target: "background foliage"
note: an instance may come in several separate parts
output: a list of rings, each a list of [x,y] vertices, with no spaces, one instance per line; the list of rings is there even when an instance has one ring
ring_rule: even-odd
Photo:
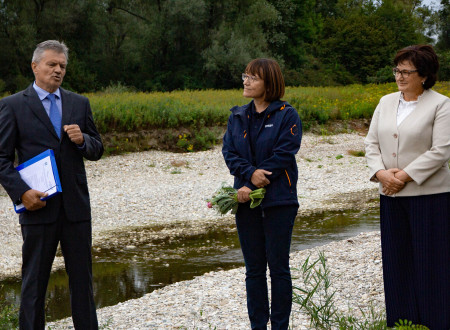
[[[180,89],[200,89],[235,88],[240,86],[240,73],[251,58],[268,56],[276,59],[282,64],[288,86],[327,86],[390,81],[391,60],[396,50],[411,44],[432,42],[431,36],[437,36],[436,46],[441,58],[442,68],[440,74],[442,80],[450,80],[450,0],[442,0],[440,9],[435,11],[422,4],[420,0],[152,0],[35,0],[31,1],[11,0],[0,0],[0,92],[15,92],[27,86],[33,78],[30,68],[30,59],[36,44],[47,39],[65,40],[70,49],[69,69],[63,87],[79,92],[95,91],[119,84],[141,91],[170,91]]]
[[[249,103],[248,99],[243,98],[241,90],[205,90],[201,91],[182,91],[146,93],[142,92],[135,93],[125,92],[102,92],[85,94],[90,100],[96,124],[101,134],[112,131],[125,132],[133,132],[141,130],[172,128],[177,129],[185,127],[199,130],[203,127],[225,127],[230,114],[229,109],[234,106]],[[385,84],[369,84],[363,85],[357,84],[338,87],[287,87],[284,99],[294,106],[298,111],[303,124],[306,129],[315,124],[324,124],[331,120],[370,119],[381,97],[398,90],[395,82]],[[433,89],[450,97],[450,82],[438,82]]]

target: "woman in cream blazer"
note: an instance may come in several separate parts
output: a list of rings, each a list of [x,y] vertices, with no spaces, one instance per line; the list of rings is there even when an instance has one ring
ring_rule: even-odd
[[[374,113],[368,134],[365,140],[366,154],[371,180],[379,183],[380,197],[380,222],[387,321],[387,326],[392,328],[399,319],[407,319],[417,324],[421,324],[433,329],[450,329],[450,172],[448,163],[450,158],[450,99],[430,89],[435,83],[439,66],[437,57],[432,47],[427,45],[408,46],[398,52],[394,60],[396,66],[393,71],[399,91],[382,97]]]

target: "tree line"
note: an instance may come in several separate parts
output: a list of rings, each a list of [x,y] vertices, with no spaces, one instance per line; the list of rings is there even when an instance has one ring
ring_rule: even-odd
[[[421,0],[144,0],[0,0],[0,92],[14,92],[25,88],[33,78],[30,67],[31,55],[37,43],[49,39],[63,40],[70,48],[68,69],[63,86],[78,92],[97,91],[112,86],[120,86],[142,91],[169,91],[179,89],[224,89],[241,87],[240,74],[251,59],[258,57],[273,57],[282,65],[287,85],[325,86],[392,81],[392,58],[398,49],[412,44],[434,43],[441,61],[440,80],[450,80],[450,0],[442,0],[438,10],[423,4]]]

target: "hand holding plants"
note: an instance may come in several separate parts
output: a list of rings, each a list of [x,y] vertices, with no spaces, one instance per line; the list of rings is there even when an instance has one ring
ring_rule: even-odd
[[[246,186],[242,186],[237,192],[237,201],[240,203],[244,203],[250,200],[249,194],[253,191],[252,190]]]
[[[239,199],[245,202],[251,200],[250,208],[254,208],[260,205],[264,196],[266,191],[265,188],[255,189],[257,190],[252,191],[247,187],[242,187],[239,191],[229,186],[223,185],[213,194],[212,198],[207,200],[207,204],[208,208],[212,208],[216,209],[219,214],[223,215],[227,213],[231,210],[231,214],[236,214],[239,204]],[[238,197],[240,193],[241,197]]]

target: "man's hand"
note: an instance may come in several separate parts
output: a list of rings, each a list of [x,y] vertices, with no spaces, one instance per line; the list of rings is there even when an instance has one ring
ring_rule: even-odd
[[[78,145],[82,145],[84,142],[84,138],[79,126],[77,124],[74,124],[70,125],[64,125],[63,130],[64,128],[64,132],[66,132],[68,136],[71,141]]]
[[[254,185],[258,188],[262,188],[269,184],[271,182],[267,179],[266,175],[270,175],[273,173],[262,169],[256,169],[252,175],[251,180],[252,184]]]
[[[237,198],[239,203],[244,203],[250,200],[250,199],[249,195],[252,190],[249,188],[245,186],[242,186],[237,192]]]
[[[21,197],[21,199],[23,204],[28,211],[34,211],[42,208],[46,205],[46,201],[42,201],[40,198],[48,196],[48,194],[43,192],[38,191],[33,189],[28,189]]]
[[[376,173],[376,176],[378,180],[382,183],[382,189],[383,193],[387,195],[391,195],[396,193],[400,191],[405,186],[405,182],[395,177],[395,174],[400,171],[402,171],[397,168],[392,168],[394,169],[385,170],[381,170]]]

